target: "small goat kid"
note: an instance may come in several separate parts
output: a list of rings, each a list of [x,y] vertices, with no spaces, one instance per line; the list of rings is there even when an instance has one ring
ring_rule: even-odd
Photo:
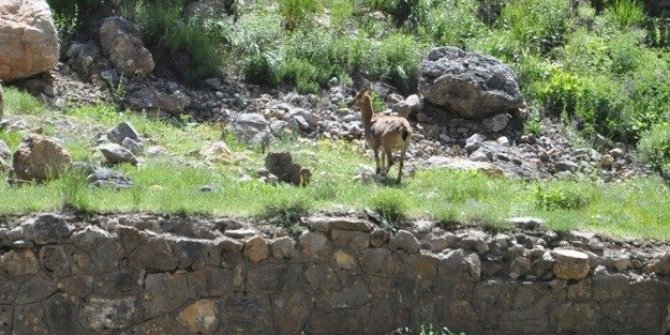
[[[380,173],[380,171],[385,177],[394,163],[393,150],[400,150],[397,183],[401,182],[402,173],[405,155],[413,132],[410,124],[405,118],[396,116],[379,116],[375,115],[372,105],[372,97],[370,94],[370,86],[366,84],[358,93],[349,105],[360,110],[362,121],[364,128],[364,135],[367,142],[373,151],[376,165],[376,173]],[[385,166],[385,155],[388,161],[388,166]],[[379,152],[381,147],[381,159],[380,161]]]

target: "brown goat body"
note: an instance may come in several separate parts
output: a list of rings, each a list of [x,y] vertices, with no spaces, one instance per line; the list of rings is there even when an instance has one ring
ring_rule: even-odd
[[[376,165],[376,173],[381,173],[385,176],[389,171],[395,160],[392,153],[397,150],[400,150],[397,183],[401,182],[403,166],[406,153],[408,147],[412,136],[413,130],[407,119],[397,116],[381,116],[375,115],[372,104],[372,97],[370,93],[370,86],[366,85],[357,94],[349,106],[359,109],[364,127],[364,134],[366,141],[373,151]]]

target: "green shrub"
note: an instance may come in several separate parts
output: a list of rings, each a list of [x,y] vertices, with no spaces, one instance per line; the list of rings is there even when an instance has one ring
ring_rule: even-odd
[[[270,58],[268,54],[255,53],[249,57],[243,69],[244,77],[246,81],[260,85],[269,86],[277,85],[277,76],[276,61]]]
[[[642,24],[646,17],[642,3],[636,0],[611,0],[605,9],[604,19],[619,29],[624,29],[635,26],[638,26]]]
[[[477,1],[471,0],[457,2],[448,1],[436,7],[431,9],[422,24],[420,30],[428,42],[443,45],[455,45],[464,48],[468,39],[477,37],[484,33],[487,29],[486,25],[476,17],[479,6]]]
[[[572,183],[557,183],[555,184],[550,184],[544,187],[540,186],[537,187],[534,193],[535,205],[538,209],[549,211],[562,210],[578,210],[588,205],[590,201],[590,196],[581,191],[581,189]]]
[[[637,32],[628,32],[614,35],[609,42],[611,62],[611,72],[618,75],[636,71],[643,60],[644,50],[640,47],[640,43],[642,36]]]
[[[374,57],[373,66],[370,70],[370,75],[374,78],[380,78],[386,80],[404,93],[410,92],[416,89],[418,78],[420,71],[419,65],[423,48],[409,35],[399,34],[392,34],[383,39],[372,55]]]
[[[370,204],[372,209],[384,217],[389,223],[394,224],[400,219],[405,217],[409,207],[407,195],[400,190],[388,190],[384,189],[374,194],[370,200]]]
[[[656,169],[661,171],[668,177],[670,177],[670,121],[666,121],[657,124],[651,129],[643,134],[638,145],[638,149],[643,159],[650,164]]]
[[[70,208],[82,211],[87,211],[90,207],[90,192],[89,185],[86,178],[86,174],[83,170],[74,168],[70,168],[60,171],[58,181],[62,198],[62,206],[65,208]]]
[[[405,26],[409,28],[416,28],[420,22],[422,22],[427,15],[430,9],[432,1],[430,0],[366,0],[371,7],[376,10],[381,10],[390,15],[397,27]]]
[[[164,66],[187,80],[192,81],[212,76],[217,74],[222,63],[222,53],[228,32],[224,31],[223,26],[210,20],[204,20],[197,18],[185,19],[182,14],[183,6],[182,1],[152,2],[145,2],[140,0],[131,7],[128,14],[132,20],[139,28],[146,44],[151,50],[157,64]]]
[[[308,22],[321,12],[322,6],[319,0],[279,0],[279,9],[284,21],[284,26],[291,30],[295,29]]]
[[[565,35],[568,31],[571,23],[572,13],[571,0],[511,0],[509,4],[503,9],[497,25],[511,33],[513,37],[525,47],[540,52],[546,52],[563,43]]]
[[[573,117],[579,100],[583,94],[584,90],[584,82],[581,77],[573,73],[564,70],[558,67],[552,67],[546,82],[542,82],[536,83],[542,86],[536,92],[540,101],[542,101],[545,107],[550,114],[556,116],[565,115],[568,117]]]
[[[265,203],[260,215],[261,218],[270,219],[278,219],[285,224],[293,223],[299,221],[300,217],[308,213],[311,208],[310,202],[306,197],[299,196],[295,197],[269,197],[265,199]]]
[[[43,114],[46,110],[44,104],[28,93],[23,91],[20,91],[12,87],[6,87],[3,95],[4,103],[4,109],[7,114],[19,115],[23,114],[32,115],[38,115]]]
[[[645,42],[648,46],[660,48],[666,47],[670,46],[670,18],[649,18],[646,22],[645,26],[647,33],[645,38]]]

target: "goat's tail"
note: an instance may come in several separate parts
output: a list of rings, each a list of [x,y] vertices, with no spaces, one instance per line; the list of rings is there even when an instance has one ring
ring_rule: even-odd
[[[402,138],[405,143],[409,137],[410,137],[411,133],[408,129],[404,128],[403,127],[402,134]]]

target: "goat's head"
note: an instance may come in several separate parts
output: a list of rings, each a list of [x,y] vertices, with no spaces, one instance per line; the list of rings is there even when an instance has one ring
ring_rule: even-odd
[[[369,102],[372,98],[370,94],[370,92],[371,88],[369,84],[365,84],[360,90],[353,99],[353,100],[348,103],[348,107],[351,108],[360,108]]]

